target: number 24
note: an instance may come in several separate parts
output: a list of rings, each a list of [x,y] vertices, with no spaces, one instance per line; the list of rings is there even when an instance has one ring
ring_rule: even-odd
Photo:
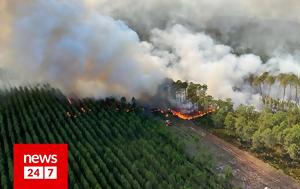
[[[35,171],[32,169],[28,169],[29,172],[28,177],[32,177],[35,176],[39,177],[40,173],[39,174],[39,169],[36,169]],[[49,178],[52,174],[53,172],[53,169],[49,168],[48,167],[49,175],[48,174]]]

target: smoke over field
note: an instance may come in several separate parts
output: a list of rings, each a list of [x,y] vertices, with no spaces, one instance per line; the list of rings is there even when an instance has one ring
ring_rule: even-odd
[[[10,84],[17,85],[46,82],[50,83],[68,93],[75,93],[80,96],[104,97],[110,95],[121,96],[134,96],[139,97],[145,93],[154,94],[158,85],[166,78],[185,80],[208,84],[210,94],[219,98],[232,98],[235,104],[246,103],[257,104],[259,97],[244,80],[252,74],[259,74],[266,71],[276,74],[293,72],[298,76],[300,69],[298,47],[300,43],[300,39],[297,35],[300,28],[300,17],[298,13],[300,2],[291,0],[286,1],[274,0],[251,1],[225,0],[212,1],[206,0],[166,0],[162,1],[152,0],[135,1],[131,0],[67,0],[32,0],[28,1],[8,0],[0,0],[0,60],[2,85]]]

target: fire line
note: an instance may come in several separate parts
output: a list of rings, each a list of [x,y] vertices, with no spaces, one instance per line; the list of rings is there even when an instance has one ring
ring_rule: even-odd
[[[215,110],[214,109],[210,109],[206,111],[199,111],[192,114],[185,114],[178,111],[172,110],[171,109],[171,113],[175,116],[176,116],[181,119],[186,120],[190,120],[205,116],[206,115],[210,113],[215,112]]]

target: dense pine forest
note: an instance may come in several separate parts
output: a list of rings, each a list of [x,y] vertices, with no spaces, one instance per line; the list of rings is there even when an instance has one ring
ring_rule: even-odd
[[[203,147],[198,147],[198,151],[192,154],[186,153],[185,147],[187,143],[199,144],[195,138],[182,138],[161,122],[146,115],[141,108],[137,108],[134,99],[132,103],[127,103],[124,97],[120,102],[110,98],[105,100],[83,99],[68,99],[59,91],[47,85],[36,87],[23,87],[10,89],[1,92],[0,111],[0,168],[0,188],[6,189],[12,188],[13,172],[13,143],[67,143],[69,147],[69,188],[80,189],[86,189],[90,188],[97,189],[153,188],[157,189],[208,188],[232,188],[228,182],[226,177],[216,173],[211,158]]]
[[[261,158],[266,160],[274,166],[282,169],[287,173],[300,181],[300,109],[297,107],[291,108],[285,111],[276,111],[274,112],[270,109],[265,109],[261,111],[257,111],[251,106],[240,105],[235,111],[229,112],[225,118],[224,124],[225,132],[230,138],[235,138],[239,145],[252,151],[258,154]]]
[[[209,115],[194,121],[201,127],[205,126],[215,134],[231,142],[244,149],[252,152],[260,158],[271,164],[275,167],[283,170],[288,174],[300,181],[300,111],[299,100],[300,78],[293,74],[285,74],[273,75],[266,72],[256,76],[252,75],[249,79],[254,91],[260,95],[260,108],[250,105],[242,104],[234,108],[234,106],[230,99],[225,100],[215,99],[205,93],[208,86],[192,83],[177,81],[176,85],[187,90],[187,98],[193,102],[198,103],[200,108],[202,105],[214,107],[216,111]],[[198,90],[203,93],[196,92]]]
[[[279,105],[275,109],[265,105],[261,111],[250,105],[240,105],[234,109],[231,102],[227,101],[220,106],[216,112],[203,118],[194,121],[200,126],[204,126],[209,130],[211,130],[214,134],[235,144],[242,149],[247,150],[253,153],[259,158],[264,160],[277,168],[281,169],[288,174],[300,181],[300,109],[298,105],[287,106],[287,104],[291,104],[291,102],[285,101],[280,101],[281,109]]]

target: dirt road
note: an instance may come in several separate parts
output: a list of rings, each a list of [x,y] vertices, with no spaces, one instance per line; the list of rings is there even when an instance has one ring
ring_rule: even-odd
[[[189,128],[203,137],[204,146],[207,145],[209,150],[210,150],[217,161],[219,169],[223,169],[225,165],[230,165],[233,169],[234,174],[234,178],[233,182],[238,185],[245,189],[263,189],[266,187],[270,189],[300,189],[300,184],[292,178],[286,175],[281,171],[274,168],[253,156],[249,153],[241,150],[229,143],[211,134],[190,122],[185,122],[184,125]]]

